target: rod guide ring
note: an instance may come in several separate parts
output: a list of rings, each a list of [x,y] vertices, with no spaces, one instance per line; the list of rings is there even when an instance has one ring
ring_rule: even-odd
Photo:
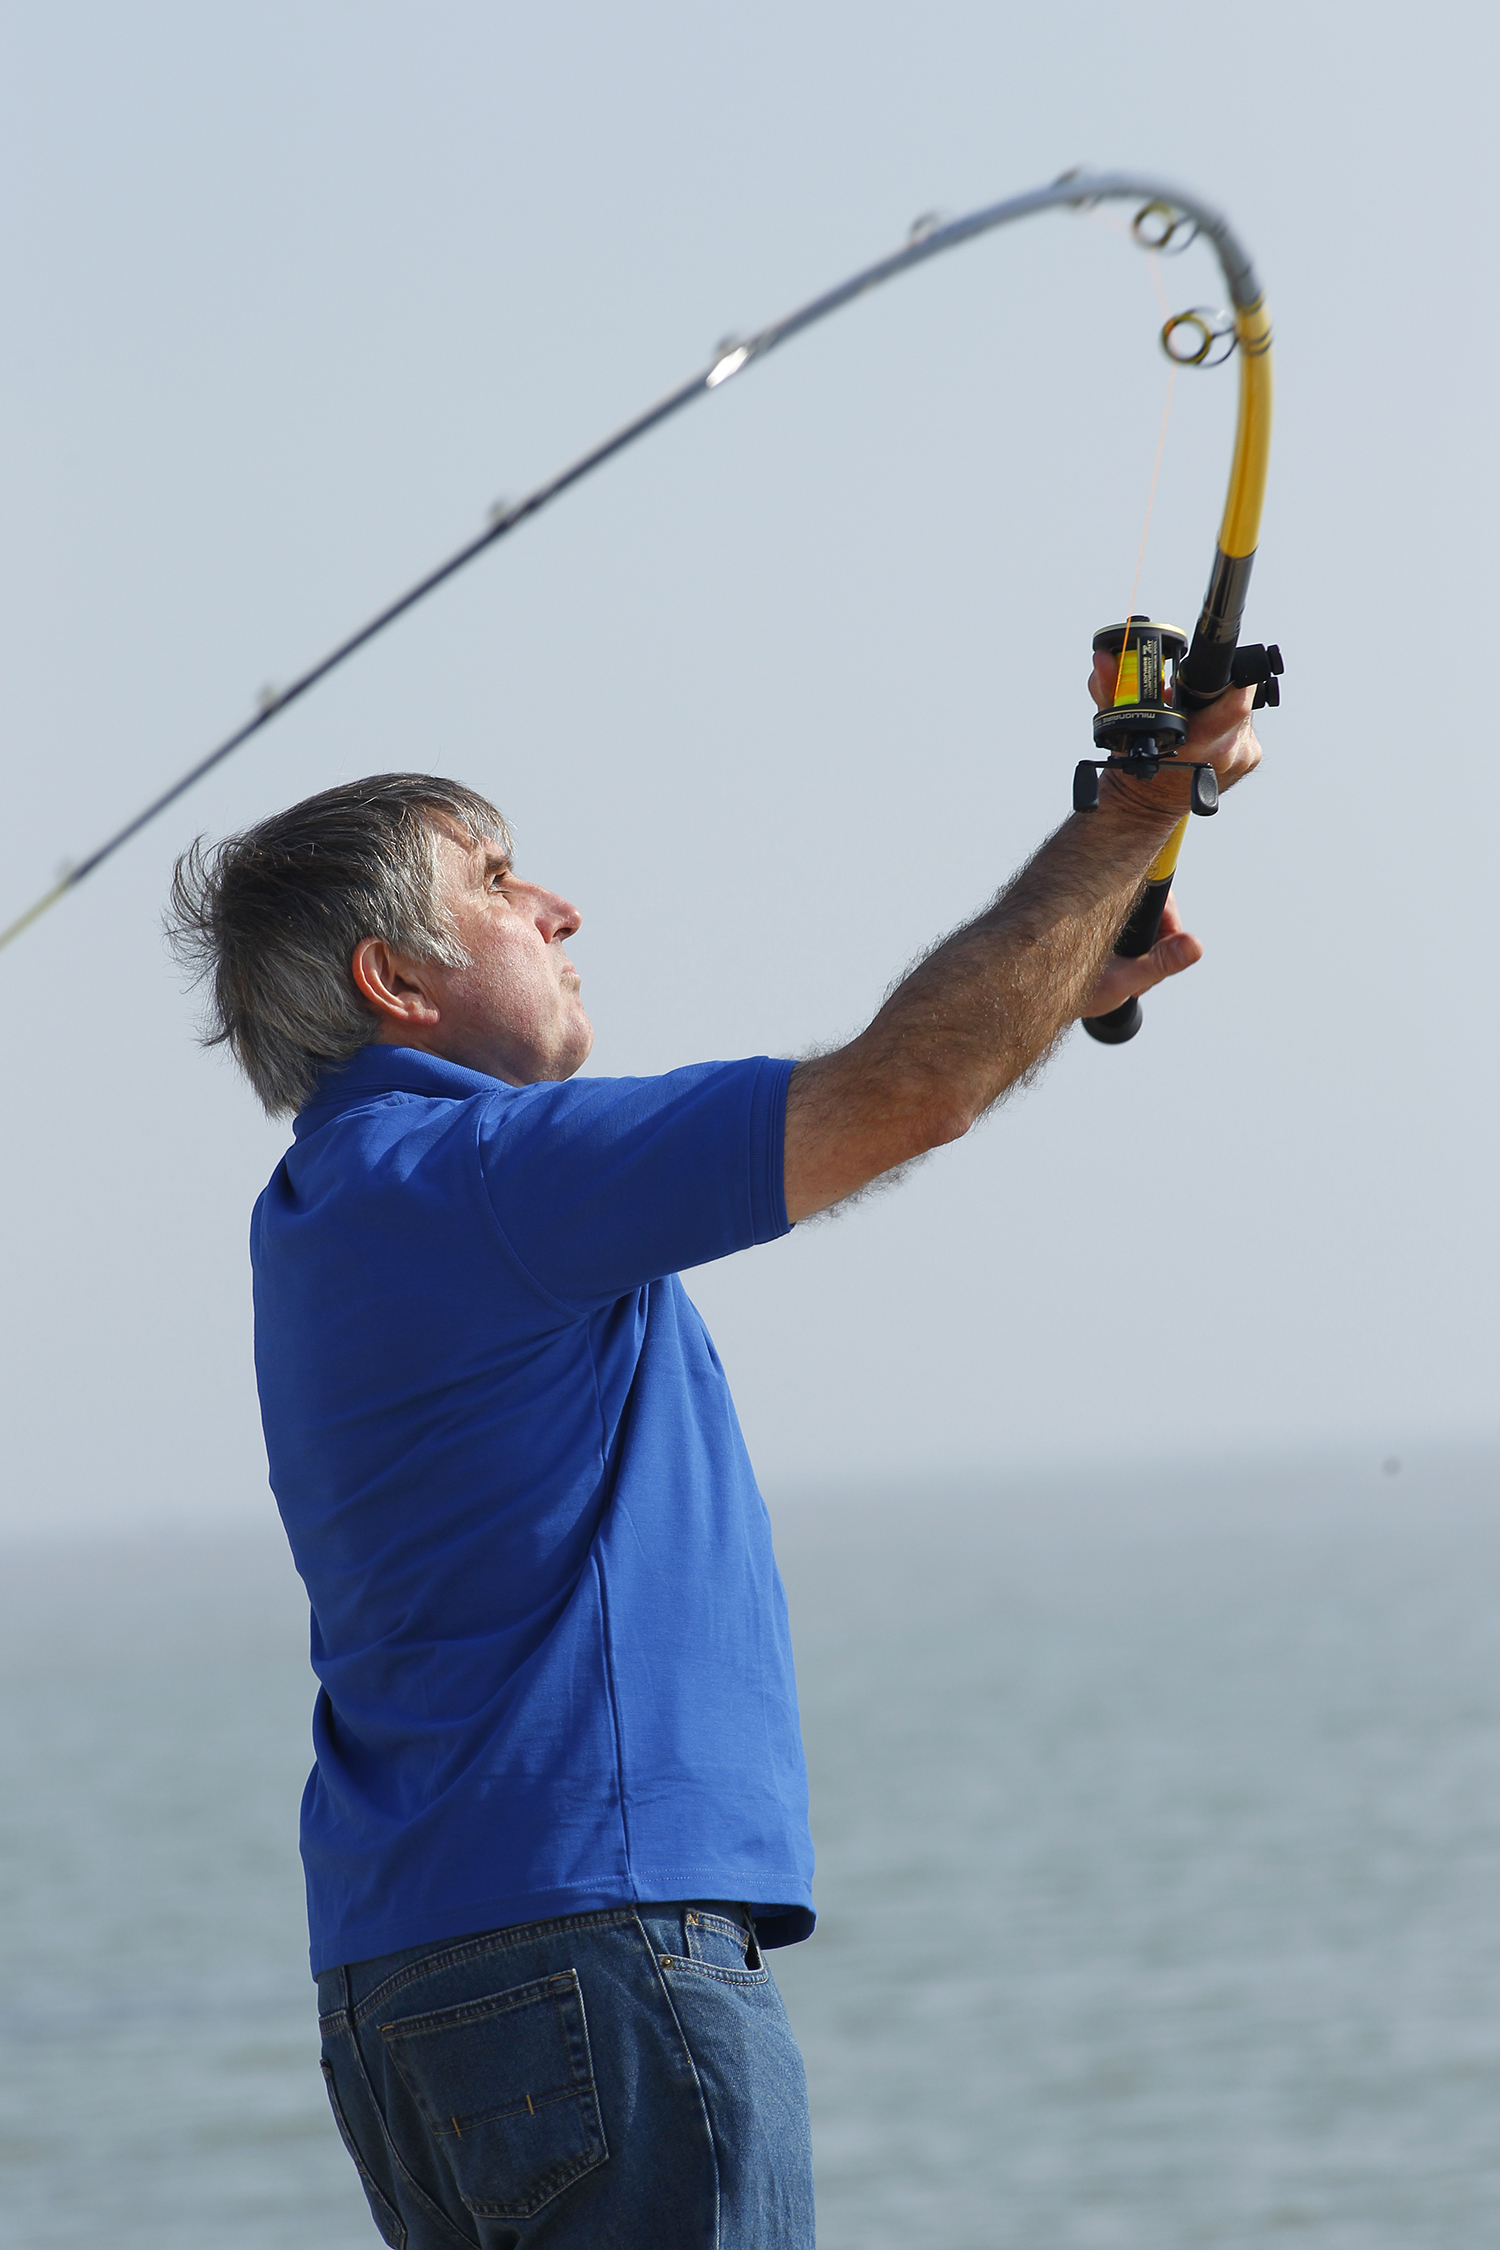
[[[1139,245],[1148,250],[1176,256],[1186,250],[1198,236],[1199,226],[1164,200],[1154,199],[1142,204],[1131,221],[1131,233]]]
[[[1203,307],[1197,307],[1171,316],[1160,331],[1160,343],[1167,357],[1177,366],[1221,366],[1237,347],[1238,335],[1232,319]],[[1184,348],[1177,338],[1184,329],[1198,340],[1192,348]]]

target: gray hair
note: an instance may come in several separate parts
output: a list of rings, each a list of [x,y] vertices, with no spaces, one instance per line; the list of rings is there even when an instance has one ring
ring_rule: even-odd
[[[324,1069],[347,1060],[373,1039],[379,1019],[354,982],[351,957],[362,938],[378,938],[410,957],[461,967],[468,959],[440,896],[435,822],[446,816],[476,843],[495,841],[508,855],[513,845],[506,821],[489,801],[450,780],[423,774],[390,774],[329,789],[214,845],[199,837],[176,862],[165,923],[174,956],[209,990],[204,1045],[227,1045],[270,1116],[292,1113],[307,1104]]]

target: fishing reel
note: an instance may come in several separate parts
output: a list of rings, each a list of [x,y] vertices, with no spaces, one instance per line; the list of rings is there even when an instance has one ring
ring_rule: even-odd
[[[1119,660],[1113,707],[1096,713],[1093,729],[1095,746],[1107,754],[1101,759],[1079,761],[1073,779],[1073,808],[1080,813],[1096,809],[1100,800],[1099,773],[1112,770],[1143,780],[1155,779],[1164,761],[1179,765],[1179,747],[1187,736],[1187,718],[1167,697],[1188,646],[1188,635],[1173,627],[1133,613],[1124,623],[1101,629],[1093,638],[1094,652],[1110,652]],[[1218,808],[1219,792],[1214,768],[1205,761],[1186,761],[1183,770],[1191,770],[1190,806],[1195,815],[1211,816]]]
[[[1100,772],[1114,770],[1138,779],[1153,780],[1165,761],[1191,772],[1190,810],[1205,817],[1217,811],[1219,792],[1215,769],[1206,761],[1182,761],[1177,752],[1187,733],[1186,708],[1197,700],[1176,694],[1177,669],[1188,649],[1188,637],[1175,628],[1134,613],[1122,624],[1104,628],[1093,637],[1093,649],[1115,655],[1118,661],[1114,706],[1095,715],[1093,730],[1095,746],[1107,754],[1101,759],[1079,761],[1074,774],[1073,807],[1079,813],[1098,808]],[[1256,687],[1253,709],[1279,706],[1283,663],[1279,647],[1258,645],[1236,649],[1231,662],[1228,685]]]
[[[1099,773],[1110,769],[1150,781],[1169,760],[1191,772],[1190,809],[1201,816],[1215,813],[1220,799],[1216,774],[1207,762],[1178,760],[1178,749],[1188,731],[1186,712],[1211,702],[1221,687],[1205,693],[1180,678],[1179,668],[1188,648],[1187,637],[1176,629],[1133,614],[1122,624],[1103,629],[1094,638],[1094,651],[1112,653],[1119,659],[1113,707],[1095,714],[1094,745],[1108,754],[1101,760],[1081,760],[1074,774],[1074,811],[1094,810],[1100,802]],[[1157,940],[1186,820],[1180,820],[1148,871],[1144,886],[1114,946],[1116,955],[1133,959],[1145,955]],[[1279,647],[1256,645],[1232,651],[1222,686],[1256,686],[1253,708],[1279,705],[1283,664]],[[1086,1034],[1104,1044],[1123,1044],[1135,1036],[1143,1020],[1139,999],[1131,997],[1103,1015],[1082,1018]]]

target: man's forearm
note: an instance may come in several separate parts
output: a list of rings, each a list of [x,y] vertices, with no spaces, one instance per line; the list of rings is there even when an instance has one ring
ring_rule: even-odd
[[[1107,791],[1097,812],[1071,817],[979,916],[940,942],[902,981],[863,1033],[838,1053],[798,1066],[788,1092],[787,1169],[788,1213],[795,1218],[822,1209],[903,1161],[963,1134],[1005,1091],[1032,1070],[1082,1008],[1174,818]]]
[[[947,1138],[963,1131],[1036,1064],[1080,1011],[1155,857],[1174,827],[1174,814],[1151,815],[1116,800],[1087,815],[1073,815],[1003,889],[984,912],[940,943],[904,979],[858,1041],[884,1076],[911,1083],[905,1098],[939,1099]]]

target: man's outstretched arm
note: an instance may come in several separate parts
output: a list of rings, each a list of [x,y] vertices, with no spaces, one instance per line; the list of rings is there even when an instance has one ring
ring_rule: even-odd
[[[1152,861],[1186,806],[1188,776],[1164,771],[1155,783],[1130,783],[1106,774],[1097,811],[1070,817],[979,916],[944,939],[912,969],[861,1035],[831,1055],[797,1065],[788,1090],[785,1150],[785,1205],[794,1222],[826,1209],[902,1163],[963,1135],[992,1104],[1040,1063],[1063,1030],[1081,1015],[1102,1012],[1196,961],[1202,949],[1173,916],[1156,947],[1136,962],[1108,958]],[[1191,722],[1185,755],[1212,760],[1223,790],[1252,770],[1261,755],[1248,719],[1252,690],[1230,692]],[[1090,684],[1097,699],[1108,683],[1098,671]]]

